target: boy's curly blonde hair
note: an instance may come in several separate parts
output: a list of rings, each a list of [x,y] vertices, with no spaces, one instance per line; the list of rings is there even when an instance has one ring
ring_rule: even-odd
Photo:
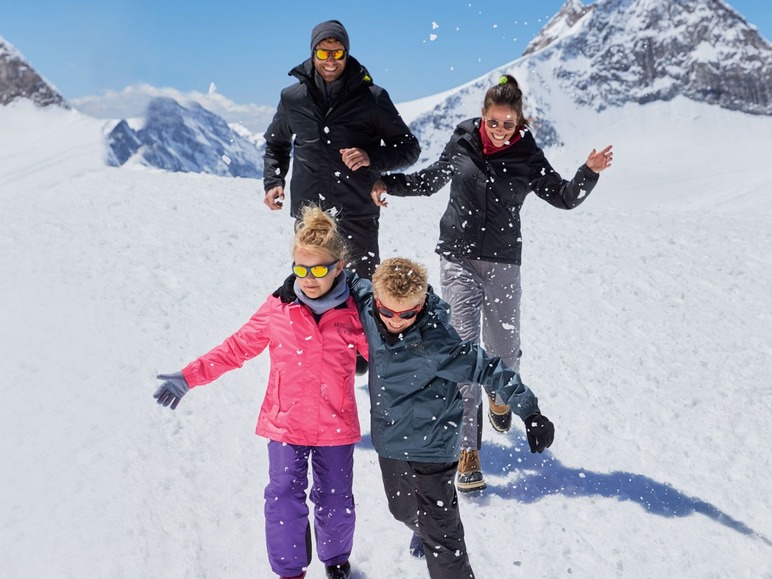
[[[428,289],[428,272],[426,267],[407,258],[393,257],[385,260],[377,267],[372,277],[374,293],[379,296],[387,296],[398,301],[406,301],[414,298],[418,300],[424,297]]]

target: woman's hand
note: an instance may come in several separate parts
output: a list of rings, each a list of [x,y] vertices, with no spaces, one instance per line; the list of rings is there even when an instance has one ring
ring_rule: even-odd
[[[612,146],[610,145],[598,152],[593,148],[586,161],[586,165],[594,172],[599,173],[611,166],[613,158]]]
[[[385,197],[387,190],[386,184],[379,178],[373,185],[371,192],[371,196],[373,203],[380,207],[387,207],[388,203],[386,202]]]

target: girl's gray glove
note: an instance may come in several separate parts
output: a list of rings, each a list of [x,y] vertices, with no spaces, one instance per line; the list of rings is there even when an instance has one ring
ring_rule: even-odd
[[[177,372],[172,374],[160,374],[156,377],[161,380],[165,380],[158,388],[153,395],[157,402],[165,407],[171,405],[171,410],[175,409],[184,395],[188,392],[189,388],[188,383],[181,372]]]

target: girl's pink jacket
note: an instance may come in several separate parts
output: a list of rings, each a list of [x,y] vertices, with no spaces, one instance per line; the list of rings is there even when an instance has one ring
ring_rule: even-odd
[[[243,327],[221,344],[185,367],[182,372],[190,388],[211,382],[226,372],[239,367],[269,346],[270,358],[270,373],[265,396],[258,418],[256,433],[271,440],[305,446],[329,446],[350,444],[359,441],[361,437],[354,391],[356,352],[367,358],[367,342],[352,298],[348,299],[345,306],[325,312],[317,324],[308,308],[298,303],[286,304],[272,295]]]

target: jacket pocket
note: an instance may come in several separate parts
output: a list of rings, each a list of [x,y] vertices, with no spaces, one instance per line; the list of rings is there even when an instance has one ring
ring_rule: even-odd
[[[415,447],[423,449],[430,448],[436,449],[436,454],[439,456],[446,453],[449,442],[452,442],[452,434],[448,428],[440,422],[440,415],[433,412],[433,408],[419,407],[415,407],[413,413],[413,418],[412,425],[413,429],[412,438],[412,442]]]

